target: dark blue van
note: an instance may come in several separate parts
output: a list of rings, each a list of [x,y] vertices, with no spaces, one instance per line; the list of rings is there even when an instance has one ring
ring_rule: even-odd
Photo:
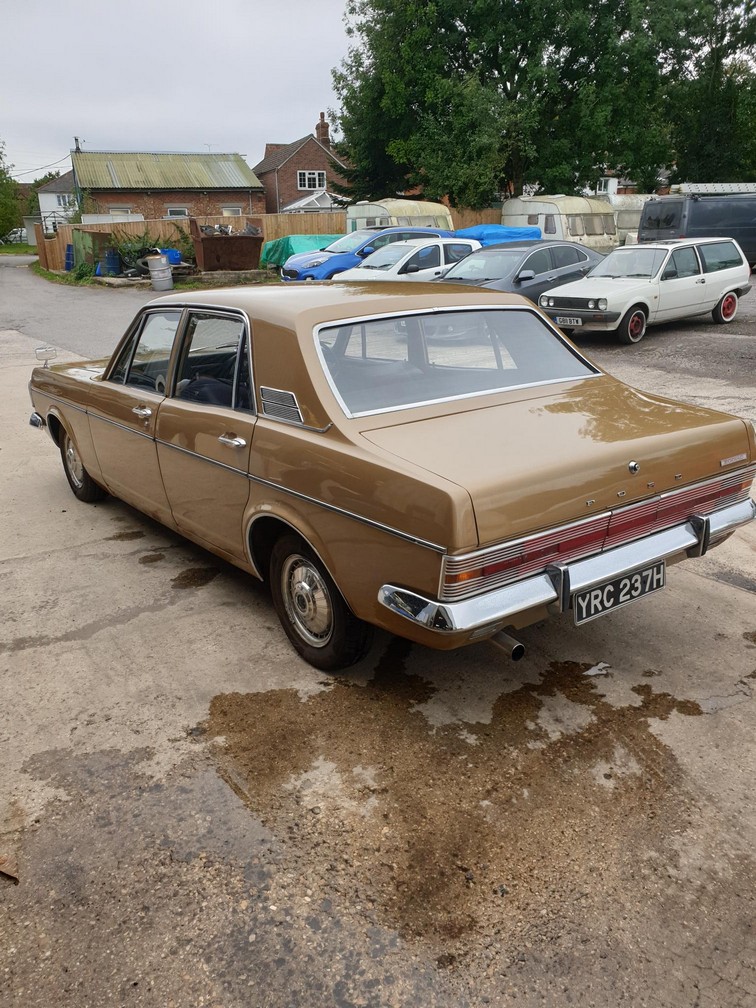
[[[684,193],[649,198],[643,206],[638,233],[638,242],[663,241],[678,238],[700,238],[729,237],[737,241],[752,268],[756,265],[756,191],[749,193]]]

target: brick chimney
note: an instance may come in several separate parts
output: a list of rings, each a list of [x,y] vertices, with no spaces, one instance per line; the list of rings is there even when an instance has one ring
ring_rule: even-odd
[[[330,150],[329,125],[325,118],[325,114],[321,111],[319,121],[316,125],[315,130],[316,139],[324,146]]]

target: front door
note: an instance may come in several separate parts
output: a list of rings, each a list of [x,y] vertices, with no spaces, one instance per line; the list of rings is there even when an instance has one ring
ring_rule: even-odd
[[[695,249],[691,246],[676,248],[663,268],[659,285],[658,307],[656,317],[656,321],[669,320],[711,310],[716,300],[713,294],[714,287],[707,283],[707,277],[703,272]]]
[[[172,348],[182,314],[180,308],[146,312],[129,338],[124,344],[106,379],[93,385],[92,404],[89,411],[92,437],[106,488],[115,496],[129,503],[165,524],[173,525],[170,508],[163,486],[155,443],[155,430],[159,408],[164,398]]]

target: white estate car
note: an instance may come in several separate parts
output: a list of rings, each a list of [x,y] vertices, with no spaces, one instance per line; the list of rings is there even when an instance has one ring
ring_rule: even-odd
[[[439,238],[417,238],[388,244],[367,256],[361,264],[339,274],[338,280],[371,280],[392,281],[432,280],[441,276],[444,270],[481,246],[479,241],[471,239]]]
[[[736,316],[739,298],[750,290],[750,267],[737,242],[730,238],[673,240],[621,247],[612,251],[584,278],[545,292],[539,298],[539,305],[557,325],[566,330],[589,330],[616,331],[621,343],[637,343],[642,339],[648,325],[711,312],[716,323],[728,323]]]

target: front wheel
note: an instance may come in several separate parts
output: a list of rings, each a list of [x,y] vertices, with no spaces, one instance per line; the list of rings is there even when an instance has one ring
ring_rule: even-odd
[[[68,432],[64,430],[61,437],[60,449],[64,470],[71,489],[79,501],[93,503],[102,499],[107,496],[106,491],[93,480],[85,468],[81,460],[76,447]]]
[[[625,344],[634,344],[640,342],[645,335],[647,323],[647,317],[644,309],[640,306],[634,306],[625,314],[618,327],[617,332],[619,341]]]
[[[336,671],[352,665],[364,656],[369,647],[372,634],[371,628],[352,614],[334,582],[312,549],[299,536],[287,535],[279,539],[273,547],[270,564],[270,584],[273,603],[283,628],[298,653],[313,666],[324,671]]]
[[[737,312],[739,302],[737,292],[727,292],[720,300],[712,312],[712,316],[715,322],[719,324],[727,324],[734,318]]]

